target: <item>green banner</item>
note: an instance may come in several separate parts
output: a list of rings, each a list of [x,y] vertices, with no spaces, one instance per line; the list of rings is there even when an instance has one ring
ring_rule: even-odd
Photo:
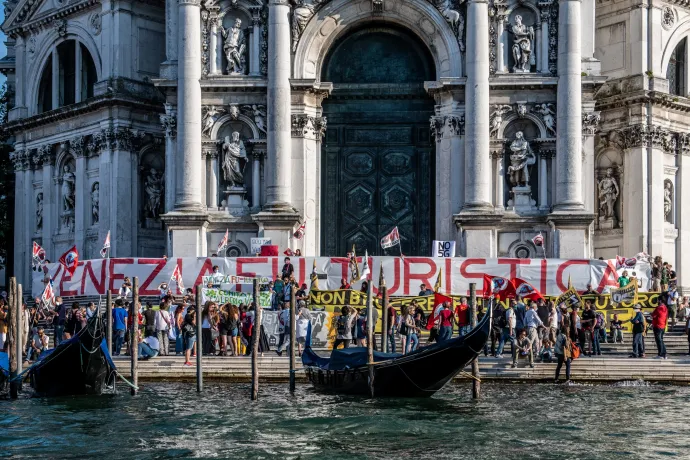
[[[205,302],[210,300],[220,305],[227,303],[235,305],[245,304],[248,305],[253,302],[253,294],[245,292],[236,292],[213,288],[202,288],[202,301]],[[268,292],[260,292],[259,298],[260,304],[263,308],[271,308],[271,294]]]

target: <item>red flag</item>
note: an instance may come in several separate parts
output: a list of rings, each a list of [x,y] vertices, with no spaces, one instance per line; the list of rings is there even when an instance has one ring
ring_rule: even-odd
[[[531,284],[523,280],[515,277],[512,281],[515,288],[515,294],[521,298],[533,301],[540,299],[544,300],[543,295]]]
[[[74,246],[61,256],[58,262],[64,267],[65,271],[69,272],[71,277],[74,273],[78,265],[79,254],[75,244]]]
[[[44,249],[38,244],[34,240],[33,245],[32,256],[33,266],[37,266],[41,265],[45,263],[45,257],[46,255]]]
[[[388,235],[384,236],[381,240],[381,248],[386,249],[396,245],[400,245],[400,237],[397,225]]]
[[[542,236],[541,231],[539,234],[532,238],[532,241],[535,246],[539,247],[543,247],[544,239],[543,234]]]
[[[515,287],[511,281],[506,278],[484,274],[484,280],[483,293],[484,297],[490,297],[492,294],[498,300],[503,300],[515,296]]]
[[[293,237],[298,240],[300,240],[304,237],[305,233],[306,225],[306,221],[300,225],[297,230],[293,233]]]
[[[443,308],[443,303],[448,302],[453,303],[453,299],[451,297],[437,293],[434,293],[434,307],[427,321],[426,329],[431,330],[438,319]]]
[[[294,254],[290,247],[284,251],[284,255],[288,256],[289,257],[294,256]]]
[[[230,230],[226,229],[226,232],[223,238],[220,242],[217,248],[217,254],[219,254],[228,247],[229,241],[229,231]]]
[[[54,301],[55,297],[51,282],[48,282],[41,297],[42,301],[43,301],[44,305],[49,306],[54,304]]]

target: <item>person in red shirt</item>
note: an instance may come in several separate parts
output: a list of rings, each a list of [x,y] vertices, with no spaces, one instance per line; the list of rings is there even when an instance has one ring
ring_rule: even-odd
[[[652,324],[654,336],[658,352],[656,359],[666,359],[666,348],[664,342],[664,335],[668,317],[668,308],[662,303],[659,304],[652,313]]]
[[[439,336],[438,342],[440,343],[450,339],[452,336],[453,331],[454,315],[451,309],[450,302],[445,302],[443,310],[439,314],[440,321]]]
[[[127,326],[126,339],[128,340],[127,355],[131,354],[131,344],[129,340],[130,339],[133,320],[132,316],[128,314],[127,319]],[[143,317],[140,311],[141,305],[137,305],[137,310],[138,326],[139,328],[143,327]],[[125,301],[125,308],[128,313],[130,310],[130,303]]]
[[[460,304],[456,306],[455,311],[455,322],[457,323],[459,336],[463,336],[467,334],[471,330],[470,321],[470,309],[467,303],[467,299],[463,297],[460,302]]]

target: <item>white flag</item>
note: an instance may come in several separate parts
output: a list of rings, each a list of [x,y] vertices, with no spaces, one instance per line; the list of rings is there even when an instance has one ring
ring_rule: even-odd
[[[381,240],[381,248],[386,249],[396,245],[400,244],[400,238],[397,225],[388,235],[384,236]]]
[[[367,278],[370,274],[371,273],[370,268],[368,262],[368,252],[369,251],[365,250],[365,256],[363,260],[363,264],[361,274],[359,280],[366,280]]]
[[[455,257],[456,241],[444,241],[434,240],[433,243],[431,257]]]
[[[229,239],[229,232],[226,228],[226,232],[223,238],[219,244],[217,250],[217,254],[219,254],[228,247]]]
[[[106,257],[111,246],[110,239],[110,231],[108,231],[107,235],[104,242],[103,246],[100,252],[102,258]]]

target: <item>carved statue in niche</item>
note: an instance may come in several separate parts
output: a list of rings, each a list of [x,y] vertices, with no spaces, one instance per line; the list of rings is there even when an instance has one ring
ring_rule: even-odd
[[[240,139],[239,132],[233,132],[231,136],[226,136],[222,146],[223,161],[222,166],[224,178],[229,183],[229,187],[241,187],[244,183],[243,171],[247,161],[246,151],[243,143]]]
[[[522,132],[518,131],[515,135],[515,139],[510,145],[510,160],[511,164],[508,168],[509,180],[513,186],[527,186],[529,182],[529,167],[535,164],[536,158],[529,144],[524,138]]]
[[[556,137],[556,123],[555,112],[553,104],[542,103],[536,105],[533,109],[533,111],[538,113],[541,117],[548,132],[554,137]]]
[[[455,34],[459,44],[461,53],[465,51],[464,41],[462,39],[464,32],[465,24],[464,17],[455,9],[453,7],[451,0],[431,0],[434,5],[444,17],[450,25]],[[462,3],[462,0],[458,3]]]
[[[205,113],[204,112],[203,120],[202,135],[210,137],[212,129],[214,125],[218,115],[225,111],[222,109],[217,109],[214,105],[204,109]]]
[[[227,73],[231,75],[239,75],[245,73],[245,61],[244,54],[246,47],[243,30],[241,28],[241,19],[237,18],[232,28],[223,28],[222,33],[224,41],[223,49],[228,62]]]
[[[667,222],[671,222],[671,213],[673,205],[673,194],[672,183],[667,180],[664,184],[664,217]]]
[[[503,122],[503,115],[513,110],[510,105],[497,105],[493,107],[493,111],[490,116],[490,136],[494,138],[497,134],[500,127]]]
[[[607,168],[605,177],[598,182],[598,194],[599,202],[600,218],[607,219],[615,219],[615,203],[620,193],[620,189],[616,180],[613,176],[613,168]]]
[[[37,196],[36,211],[36,230],[39,231],[42,229],[43,219],[43,193],[39,193]]]
[[[265,121],[266,113],[266,107],[263,105],[246,105],[242,108],[252,115],[257,128],[266,135]]]
[[[158,172],[155,168],[151,168],[145,180],[144,189],[147,196],[147,200],[145,204],[145,211],[148,211],[154,219],[158,217],[160,213],[161,197],[163,195],[164,181],[163,174]]]
[[[93,224],[97,224],[99,221],[99,204],[100,198],[99,183],[95,181],[91,194],[91,199]]]
[[[296,51],[299,39],[307,24],[319,7],[321,6],[322,0],[294,0],[293,2],[294,6],[292,14],[291,32],[292,38],[292,53]]]
[[[61,190],[63,198],[63,213],[73,213],[75,206],[75,175],[71,171],[70,165],[65,165],[63,168],[63,172]]]
[[[535,59],[532,48],[535,39],[534,28],[523,24],[521,15],[516,15],[514,19],[514,23],[507,28],[514,36],[514,43],[512,49],[515,64],[513,68],[514,72],[519,73],[525,73],[530,71],[530,66],[535,64]]]

